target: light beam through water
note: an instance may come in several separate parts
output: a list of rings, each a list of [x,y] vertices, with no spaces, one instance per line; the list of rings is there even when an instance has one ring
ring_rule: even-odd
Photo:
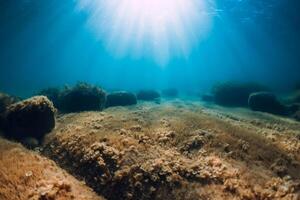
[[[110,52],[117,57],[148,58],[152,59],[161,66],[167,65],[172,57],[187,58],[192,50],[205,36],[210,28],[213,5],[212,0],[79,0],[78,7],[80,11],[87,11],[89,16],[88,23],[98,38],[105,43],[105,45]]]

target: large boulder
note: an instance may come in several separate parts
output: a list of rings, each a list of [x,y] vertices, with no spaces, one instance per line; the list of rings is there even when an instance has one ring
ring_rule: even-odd
[[[250,108],[255,111],[267,112],[268,113],[280,115],[284,115],[288,114],[288,108],[279,102],[279,101],[273,93],[267,92],[259,92],[255,93],[252,93],[249,97],[248,103]]]
[[[10,105],[19,101],[20,99],[16,97],[8,95],[9,94],[0,93],[0,113],[1,113],[5,112],[6,108]]]
[[[137,93],[137,98],[138,100],[151,101],[155,100],[159,98],[160,98],[160,94],[157,91],[153,90],[142,90]]]
[[[106,102],[106,107],[121,106],[125,106],[137,104],[137,99],[135,95],[135,94],[129,92],[121,91],[119,92],[114,92],[107,95]]]
[[[3,129],[4,127],[4,118],[5,112],[8,106],[17,102],[20,100],[19,98],[8,95],[9,94],[0,93],[0,129]]]
[[[63,91],[61,93],[59,99],[58,108],[62,111],[67,113],[71,112],[92,111],[97,111],[102,110],[105,106],[106,99],[106,95],[105,91],[98,87],[84,83],[78,83],[78,84],[71,88],[67,88]]]
[[[51,87],[53,88],[47,88],[42,90],[37,94],[39,95],[46,96],[51,102],[52,100],[52,102],[57,109],[59,106],[59,100],[61,92],[59,88]]]
[[[18,139],[22,139],[30,137],[38,139],[42,139],[44,135],[52,130],[55,126],[55,109],[52,102],[48,98],[44,96],[36,96],[29,99],[10,105],[7,109],[5,113],[5,135],[9,138]]]
[[[173,98],[178,96],[178,90],[175,88],[170,88],[162,90],[162,94],[164,97]]]
[[[246,83],[230,82],[226,82],[224,83],[218,84],[213,87],[213,89],[212,93],[214,96],[214,102],[217,104],[224,106],[229,106],[235,107],[233,106],[242,107],[247,107],[248,105],[248,99],[250,94],[255,92],[266,91],[266,88],[256,83]]]

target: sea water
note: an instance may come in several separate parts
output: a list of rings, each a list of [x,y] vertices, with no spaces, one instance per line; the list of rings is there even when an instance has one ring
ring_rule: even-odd
[[[300,41],[299,37],[300,27],[299,1],[293,0],[163,0],[114,0],[110,1],[100,0],[53,0],[49,1],[31,0],[0,0],[0,89],[4,92],[24,97],[31,96],[41,89],[51,87],[60,87],[66,84],[72,85],[79,81],[99,85],[107,90],[127,90],[176,88],[184,94],[207,92],[217,82],[232,80],[239,81],[253,81],[261,83],[275,90],[282,91],[290,90],[300,78]]]

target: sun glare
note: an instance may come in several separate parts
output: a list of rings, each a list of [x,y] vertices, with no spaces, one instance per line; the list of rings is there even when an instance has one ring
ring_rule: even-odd
[[[98,38],[104,42],[108,50],[115,55],[121,57],[128,56],[136,58],[147,57],[151,57],[160,65],[166,65],[172,57],[188,57],[193,47],[200,42],[209,30],[211,22],[211,17],[209,9],[212,7],[212,0],[202,0],[79,0],[78,8],[82,11],[87,11],[89,18],[88,23]]]

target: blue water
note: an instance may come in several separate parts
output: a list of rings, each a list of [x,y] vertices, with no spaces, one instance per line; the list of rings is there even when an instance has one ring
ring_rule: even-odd
[[[204,92],[209,91],[210,87],[217,82],[228,80],[253,81],[260,82],[276,90],[282,91],[289,90],[300,78],[300,12],[300,1],[293,0],[203,0],[206,6],[201,12],[205,24],[198,23],[196,17],[185,16],[186,12],[179,16],[185,26],[175,29],[183,32],[179,37],[174,34],[174,27],[168,25],[164,30],[166,34],[158,34],[156,43],[150,35],[151,31],[156,31],[157,24],[149,31],[149,26],[141,39],[137,40],[135,20],[131,23],[119,16],[120,24],[115,27],[116,12],[117,6],[104,11],[106,17],[100,16],[93,18],[97,9],[91,5],[80,7],[81,0],[53,0],[49,1],[33,0],[0,0],[0,90],[5,92],[22,96],[28,96],[43,88],[71,84],[82,81],[100,85],[106,89],[137,90],[143,88],[151,88],[158,89],[174,87],[184,92]],[[123,9],[129,20],[128,5],[118,9]],[[107,30],[102,35],[101,30]],[[92,0],[86,0],[91,4]],[[96,14],[101,15],[102,11]],[[115,48],[121,46],[121,49]]]

